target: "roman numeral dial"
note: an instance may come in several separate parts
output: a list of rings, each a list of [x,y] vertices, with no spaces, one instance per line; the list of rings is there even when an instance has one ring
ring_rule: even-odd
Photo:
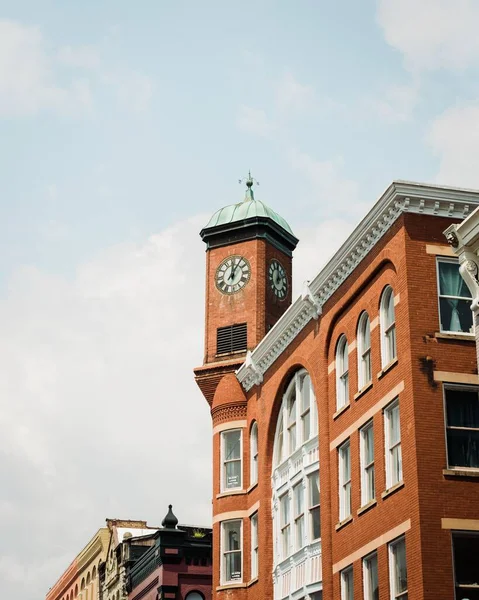
[[[286,297],[288,289],[288,278],[286,272],[284,268],[278,261],[274,259],[270,263],[268,271],[268,278],[271,288],[273,292],[279,300],[284,300]]]
[[[224,294],[235,294],[244,288],[250,279],[251,271],[250,264],[247,259],[239,255],[233,255],[223,260],[216,270],[215,281],[216,286],[219,291]]]

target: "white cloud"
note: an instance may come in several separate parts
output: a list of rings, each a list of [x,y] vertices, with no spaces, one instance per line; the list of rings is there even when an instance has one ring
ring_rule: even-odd
[[[95,97],[106,87],[112,88],[121,108],[133,112],[142,112],[148,109],[153,94],[153,83],[151,78],[144,74],[113,65],[105,64],[101,59],[98,49],[94,46],[64,46],[55,51],[50,49],[51,45],[44,38],[40,28],[28,26],[9,20],[0,20],[0,117],[33,115],[46,110],[69,115],[81,114],[92,109]]]
[[[377,18],[388,43],[403,53],[408,67],[413,70],[448,68],[448,69],[461,70],[471,66],[479,66],[479,37],[477,33],[477,24],[479,20],[479,3],[475,0],[378,0]]]
[[[286,72],[279,82],[276,91],[276,103],[280,112],[299,111],[303,111],[312,107],[314,103],[314,91],[311,86],[302,84],[297,81],[291,72]]]
[[[381,119],[390,123],[399,123],[409,121],[419,98],[419,85],[414,83],[409,85],[392,85],[385,89],[383,94],[371,100],[371,105],[375,112]]]
[[[237,118],[237,126],[242,131],[263,137],[267,136],[274,130],[274,126],[268,118],[264,110],[244,105],[241,104]]]
[[[438,117],[432,124],[427,139],[433,150],[440,160],[440,168],[436,179],[438,183],[479,188],[479,173],[477,167],[477,157],[479,153],[479,104],[468,106],[451,108]]]
[[[293,150],[290,155],[290,160],[293,167],[307,177],[310,183],[316,202],[320,202],[325,206],[331,206],[331,211],[347,211],[348,214],[357,214],[364,209],[364,205],[359,202],[358,186],[356,182],[347,178],[343,174],[343,163],[342,159],[338,158],[323,161],[319,161],[307,154]]]
[[[58,85],[55,80],[51,58],[47,54],[43,37],[39,29],[35,27],[28,27],[12,21],[0,20],[0,115],[11,115],[34,114],[41,110],[46,109],[58,111],[77,111],[89,106],[90,93],[88,81],[73,78],[69,85],[63,86]]]

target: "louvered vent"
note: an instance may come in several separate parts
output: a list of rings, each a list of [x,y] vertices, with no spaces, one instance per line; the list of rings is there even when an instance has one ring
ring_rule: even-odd
[[[247,323],[241,323],[223,327],[217,329],[217,354],[223,354],[247,350]]]

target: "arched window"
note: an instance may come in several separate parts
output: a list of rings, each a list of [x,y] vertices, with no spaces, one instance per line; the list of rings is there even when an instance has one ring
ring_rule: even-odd
[[[195,591],[191,591],[186,595],[185,600],[204,600],[204,596],[199,592]]]
[[[358,389],[361,390],[372,381],[371,352],[370,320],[367,312],[363,312],[360,317],[358,324],[357,339],[358,371]]]
[[[94,580],[95,579],[97,575],[97,571],[96,566],[94,566],[92,572],[92,580]]]
[[[75,598],[79,597],[78,596],[78,585],[76,585],[75,588]]]
[[[90,584],[91,580],[91,576],[89,572],[88,572],[86,580],[86,585],[88,586]]]
[[[381,341],[381,354],[382,366],[384,367],[390,364],[397,356],[396,349],[396,330],[395,319],[394,296],[393,289],[388,285],[384,290],[381,298],[380,309]]]
[[[336,407],[338,411],[340,409],[349,403],[349,374],[348,351],[348,343],[344,334],[339,339],[336,351]]]
[[[274,599],[284,598],[284,592],[281,583],[283,577],[290,576],[292,581],[303,581],[302,575],[293,573],[296,568],[316,571],[315,562],[319,556],[320,534],[318,424],[316,401],[309,374],[304,369],[294,375],[283,396],[277,422],[273,452],[274,461],[272,481],[273,509],[274,559],[274,572],[275,576]],[[295,596],[302,597],[322,589],[322,583],[317,580],[315,589],[294,590]],[[311,564],[305,567],[304,556]]]
[[[81,585],[81,591],[83,591],[85,587],[85,580],[86,579],[82,578]]]
[[[258,427],[256,422],[253,422],[250,432],[250,485],[256,484],[258,480]]]

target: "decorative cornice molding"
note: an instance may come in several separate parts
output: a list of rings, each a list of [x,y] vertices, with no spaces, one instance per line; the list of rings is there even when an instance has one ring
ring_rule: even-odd
[[[399,181],[395,181],[389,187],[332,258],[311,283],[306,284],[302,294],[288,309],[250,355],[250,359],[241,366],[236,373],[238,379],[246,391],[262,382],[264,375],[269,368],[310,321],[319,317],[326,302],[335,292],[389,230],[398,218],[405,213],[461,219],[467,217],[471,208],[479,204],[479,191]]]

